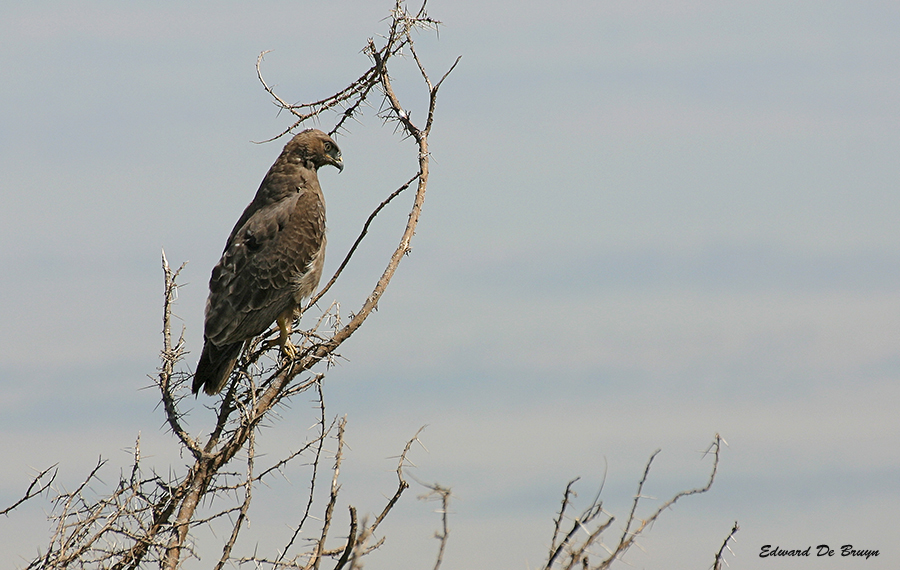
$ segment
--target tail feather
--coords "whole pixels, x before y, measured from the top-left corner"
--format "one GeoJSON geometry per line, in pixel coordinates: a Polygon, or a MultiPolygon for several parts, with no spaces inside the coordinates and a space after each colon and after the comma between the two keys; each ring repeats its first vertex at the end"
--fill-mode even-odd
{"type": "Polygon", "coordinates": [[[221,391],[227,382],[240,354],[243,342],[231,344],[220,347],[205,339],[203,349],[194,376],[192,387],[192,393],[197,394],[202,386],[206,394],[213,395],[221,391]]]}

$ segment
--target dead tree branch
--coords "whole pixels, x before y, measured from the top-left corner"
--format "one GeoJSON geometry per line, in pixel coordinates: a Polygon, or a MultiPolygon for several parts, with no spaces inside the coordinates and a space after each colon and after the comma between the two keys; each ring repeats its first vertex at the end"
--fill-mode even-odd
{"type": "Polygon", "coordinates": [[[721,570],[723,566],[727,566],[727,563],[724,559],[724,553],[726,549],[733,554],[735,554],[728,545],[729,541],[735,541],[734,537],[739,529],[738,521],[735,521],[734,525],[728,536],[726,537],[716,555],[712,566],[712,570],[721,570]]]}
{"type": "Polygon", "coordinates": [[[419,500],[440,500],[441,506],[437,512],[441,515],[441,520],[442,526],[440,531],[435,533],[435,538],[439,539],[439,549],[434,566],[434,570],[439,570],[443,561],[444,555],[449,537],[449,526],[448,522],[449,514],[449,505],[451,494],[451,488],[444,487],[437,483],[425,486],[429,489],[429,493],[420,496],[419,500]]]}
{"type": "Polygon", "coordinates": [[[660,450],[654,452],[646,464],[621,534],[613,546],[607,547],[601,543],[602,534],[614,523],[615,518],[603,509],[599,493],[581,514],[573,519],[562,539],[558,540],[562,530],[562,521],[567,519],[566,513],[575,494],[571,487],[578,479],[570,481],[566,488],[560,510],[554,522],[554,530],[548,562],[542,567],[546,570],[561,569],[569,570],[579,565],[586,570],[599,570],[609,568],[614,561],[620,560],[662,513],[683,497],[707,492],[714,482],[719,463],[721,446],[724,442],[717,433],[706,453],[713,454],[713,463],[708,481],[704,486],[680,492],[658,507],[646,518],[638,517],[637,512],[642,501],[648,498],[643,493],[653,462],[660,450]],[[607,553],[599,556],[593,547],[602,547],[607,553]],[[587,535],[583,538],[575,540],[582,530],[587,535]]]}
{"type": "Polygon", "coordinates": [[[54,481],[58,473],[57,465],[53,465],[37,474],[32,480],[22,498],[21,498],[11,505],[0,511],[0,515],[6,515],[30,499],[39,495],[50,488],[54,481]],[[45,478],[49,474],[49,478],[45,478]]]}

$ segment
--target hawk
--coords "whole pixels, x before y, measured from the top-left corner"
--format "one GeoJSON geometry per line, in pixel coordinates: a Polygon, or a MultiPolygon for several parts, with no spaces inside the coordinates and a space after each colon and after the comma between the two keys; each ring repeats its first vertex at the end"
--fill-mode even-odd
{"type": "Polygon", "coordinates": [[[192,390],[195,395],[202,388],[211,396],[223,390],[241,352],[244,342],[263,333],[273,322],[277,322],[280,333],[279,342],[285,355],[293,357],[297,354],[289,339],[293,320],[299,313],[302,299],[311,295],[318,286],[323,267],[325,247],[325,205],[317,174],[319,167],[331,165],[343,170],[341,153],[336,143],[324,131],[309,129],[298,134],[289,141],[264,178],[252,202],[248,205],[232,230],[221,258],[212,271],[205,313],[204,344],[193,380],[192,390]]]}

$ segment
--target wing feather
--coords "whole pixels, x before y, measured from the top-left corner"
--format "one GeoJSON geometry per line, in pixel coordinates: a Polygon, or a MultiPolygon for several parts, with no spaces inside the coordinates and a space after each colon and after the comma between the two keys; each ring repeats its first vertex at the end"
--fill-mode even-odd
{"type": "MultiPolygon", "coordinates": [[[[316,188],[296,192],[274,203],[263,206],[250,215],[242,227],[236,229],[212,275],[206,311],[206,337],[219,346],[245,340],[260,334],[280,315],[295,308],[301,297],[310,295],[312,291],[300,291],[303,279],[312,270],[311,266],[324,246],[325,221],[324,206],[320,191],[316,188]]],[[[317,286],[319,276],[316,274],[312,289],[317,286]]]]}

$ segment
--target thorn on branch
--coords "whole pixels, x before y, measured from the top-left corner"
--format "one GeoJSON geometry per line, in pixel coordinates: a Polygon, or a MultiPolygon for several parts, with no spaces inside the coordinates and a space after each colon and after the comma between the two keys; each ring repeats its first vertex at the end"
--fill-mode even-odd
{"type": "Polygon", "coordinates": [[[723,564],[727,567],[727,563],[724,559],[724,552],[726,549],[734,555],[734,553],[728,545],[729,541],[734,541],[734,535],[738,532],[739,528],[738,522],[736,520],[733,527],[728,535],[723,542],[716,555],[714,561],[712,568],[714,570],[722,570],[723,564]]]}
{"type": "Polygon", "coordinates": [[[39,495],[50,488],[58,473],[58,464],[54,464],[37,474],[32,480],[22,498],[21,498],[11,505],[0,511],[0,515],[6,515],[22,504],[34,497],[39,495]],[[49,478],[44,478],[53,470],[49,478]]]}

